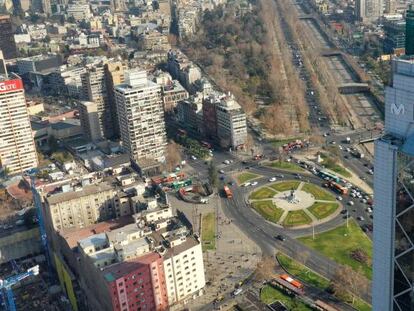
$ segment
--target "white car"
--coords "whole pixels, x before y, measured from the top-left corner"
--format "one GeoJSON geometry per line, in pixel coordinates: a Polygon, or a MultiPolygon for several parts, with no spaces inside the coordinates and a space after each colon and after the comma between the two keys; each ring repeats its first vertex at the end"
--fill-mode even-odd
{"type": "Polygon", "coordinates": [[[273,182],[277,180],[276,177],[272,177],[267,181],[272,182],[273,182]]]}
{"type": "Polygon", "coordinates": [[[353,201],[349,201],[348,203],[351,207],[352,205],[353,207],[354,203],[353,201]]]}
{"type": "Polygon", "coordinates": [[[251,183],[250,182],[246,182],[245,184],[244,182],[244,187],[247,187],[251,185],[251,183]]]}
{"type": "Polygon", "coordinates": [[[360,221],[364,221],[364,217],[360,216],[359,216],[356,218],[360,221]]]}
{"type": "Polygon", "coordinates": [[[341,150],[343,150],[343,147],[340,145],[338,145],[338,148],[341,150]]]}
{"type": "Polygon", "coordinates": [[[374,211],[369,207],[368,206],[367,211],[368,213],[372,213],[374,211]]]}
{"type": "Polygon", "coordinates": [[[192,160],[197,160],[197,156],[196,158],[193,154],[191,157],[192,160]]]}
{"type": "Polygon", "coordinates": [[[236,296],[240,294],[243,290],[242,288],[239,288],[237,289],[233,292],[234,297],[235,296],[236,296]]]}
{"type": "Polygon", "coordinates": [[[259,184],[257,183],[259,182],[255,181],[250,184],[253,186],[255,186],[259,184]]]}
{"type": "Polygon", "coordinates": [[[226,160],[222,163],[226,164],[230,164],[230,161],[228,160],[226,160]]]}
{"type": "Polygon", "coordinates": [[[342,201],[343,200],[342,196],[338,196],[337,199],[338,201],[342,201]]]}

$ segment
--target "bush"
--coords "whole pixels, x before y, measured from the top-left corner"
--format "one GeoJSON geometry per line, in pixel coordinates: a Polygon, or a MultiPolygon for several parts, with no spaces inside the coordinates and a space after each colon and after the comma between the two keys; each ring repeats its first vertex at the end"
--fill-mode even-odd
{"type": "Polygon", "coordinates": [[[363,249],[359,248],[354,250],[350,253],[350,257],[355,260],[361,263],[369,264],[368,263],[369,259],[370,260],[368,255],[367,254],[363,249]]]}

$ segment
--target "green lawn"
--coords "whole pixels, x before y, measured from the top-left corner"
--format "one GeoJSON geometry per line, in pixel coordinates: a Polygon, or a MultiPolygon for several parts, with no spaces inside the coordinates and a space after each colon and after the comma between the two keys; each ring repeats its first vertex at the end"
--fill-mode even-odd
{"type": "Polygon", "coordinates": [[[286,217],[282,223],[286,226],[297,226],[302,225],[309,224],[313,221],[312,220],[303,210],[298,210],[294,211],[289,211],[286,217]]]}
{"type": "Polygon", "coordinates": [[[267,200],[263,201],[257,201],[252,203],[252,207],[263,217],[267,220],[277,223],[279,220],[283,213],[283,209],[279,208],[278,208],[273,204],[271,200],[267,200]]]}
{"type": "Polygon", "coordinates": [[[276,289],[269,285],[265,285],[261,290],[260,294],[260,298],[264,303],[269,304],[270,304],[278,300],[282,302],[289,310],[301,311],[305,311],[312,310],[310,307],[306,306],[306,305],[295,298],[289,296],[280,291],[281,290],[276,289]]]}
{"type": "Polygon", "coordinates": [[[277,192],[267,187],[263,187],[258,190],[252,193],[249,198],[252,199],[268,199],[273,197],[276,193],[277,192]]]}
{"type": "Polygon", "coordinates": [[[302,190],[307,192],[311,194],[315,197],[315,200],[322,200],[331,201],[335,201],[335,196],[318,186],[313,184],[307,183],[305,183],[301,189],[302,190]]]}
{"type": "Polygon", "coordinates": [[[269,163],[268,162],[267,166],[274,168],[297,172],[303,172],[304,170],[303,168],[298,165],[297,164],[284,161],[274,161],[269,163]]]}
{"type": "Polygon", "coordinates": [[[290,181],[279,182],[274,184],[268,185],[275,190],[280,192],[294,189],[295,190],[297,189],[301,182],[292,180],[290,181]]]}
{"type": "Polygon", "coordinates": [[[253,179],[260,177],[259,175],[247,172],[243,172],[243,173],[238,174],[236,178],[237,178],[238,184],[242,184],[253,179]]]}
{"type": "Polygon", "coordinates": [[[340,206],[336,203],[319,202],[315,202],[308,210],[318,219],[322,219],[327,217],[334,213],[338,208],[340,206]]]}
{"type": "Polygon", "coordinates": [[[372,270],[371,263],[361,263],[351,258],[351,252],[357,249],[362,249],[366,251],[370,262],[372,259],[372,243],[369,239],[363,232],[354,220],[350,220],[348,229],[345,224],[334,229],[317,235],[315,236],[315,240],[312,239],[312,236],[299,238],[299,240],[308,246],[318,251],[339,263],[351,266],[351,267],[357,271],[361,268],[364,275],[370,279],[372,278],[372,270]]]}
{"type": "Polygon", "coordinates": [[[281,253],[277,253],[277,258],[280,263],[284,269],[286,269],[288,273],[302,280],[306,283],[313,286],[324,290],[329,287],[329,280],[323,277],[291,258],[281,253]]]}
{"type": "Polygon", "coordinates": [[[203,250],[214,250],[215,248],[215,230],[216,226],[215,221],[215,217],[214,213],[208,213],[208,214],[202,216],[202,234],[201,232],[203,250]]]}
{"type": "Polygon", "coordinates": [[[352,305],[356,310],[361,311],[372,311],[372,306],[367,303],[361,299],[360,298],[356,298],[354,303],[353,305],[351,301],[349,304],[352,305]]]}
{"type": "Polygon", "coordinates": [[[352,176],[350,172],[343,167],[342,165],[338,164],[338,162],[335,158],[327,156],[327,155],[322,153],[321,156],[322,157],[324,161],[322,163],[326,168],[345,177],[350,177],[352,176]]]}

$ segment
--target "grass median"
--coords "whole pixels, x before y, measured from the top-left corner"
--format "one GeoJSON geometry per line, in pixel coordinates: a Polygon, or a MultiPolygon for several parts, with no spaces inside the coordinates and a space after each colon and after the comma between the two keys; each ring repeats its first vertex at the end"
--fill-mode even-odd
{"type": "Polygon", "coordinates": [[[272,200],[266,200],[264,201],[260,201],[252,202],[251,204],[253,208],[254,209],[263,217],[267,220],[277,223],[280,219],[283,213],[283,209],[277,207],[273,204],[272,200]]]}
{"type": "Polygon", "coordinates": [[[273,168],[296,172],[304,172],[305,170],[301,167],[298,165],[294,163],[283,161],[275,161],[268,163],[266,166],[273,168]]]}
{"type": "Polygon", "coordinates": [[[261,176],[253,173],[245,172],[244,172],[239,174],[236,177],[238,184],[243,184],[249,181],[257,178],[261,176]]]}
{"type": "MultiPolygon", "coordinates": [[[[304,281],[305,283],[323,290],[327,289],[329,286],[329,280],[321,276],[295,260],[281,253],[277,253],[277,258],[282,267],[290,274],[304,281]]],[[[307,254],[302,252],[301,256],[305,257],[307,254]]],[[[302,259],[306,262],[306,258],[302,259]]]]}
{"type": "Polygon", "coordinates": [[[350,220],[348,229],[345,224],[332,230],[315,235],[315,240],[312,236],[299,238],[300,241],[309,247],[314,249],[337,262],[351,267],[357,271],[361,270],[366,277],[370,279],[372,278],[372,242],[363,232],[354,220],[350,220]],[[366,256],[366,260],[363,261],[355,259],[352,255],[356,250],[362,250],[366,256]]]}
{"type": "Polygon", "coordinates": [[[202,243],[203,249],[204,251],[209,250],[214,250],[215,248],[215,232],[216,224],[215,217],[214,213],[209,213],[202,216],[202,243]]]}

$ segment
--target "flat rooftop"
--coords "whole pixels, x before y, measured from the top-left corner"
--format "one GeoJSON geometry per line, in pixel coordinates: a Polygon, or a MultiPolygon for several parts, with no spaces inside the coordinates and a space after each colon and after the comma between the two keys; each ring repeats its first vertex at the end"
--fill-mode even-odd
{"type": "Polygon", "coordinates": [[[102,183],[85,186],[79,191],[73,191],[61,193],[58,193],[46,198],[47,202],[50,204],[57,204],[63,202],[72,200],[86,196],[106,191],[113,189],[113,186],[104,182],[102,183]]]}

